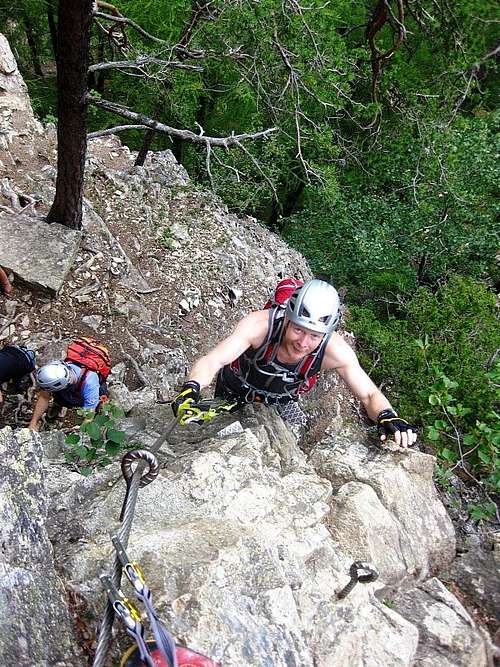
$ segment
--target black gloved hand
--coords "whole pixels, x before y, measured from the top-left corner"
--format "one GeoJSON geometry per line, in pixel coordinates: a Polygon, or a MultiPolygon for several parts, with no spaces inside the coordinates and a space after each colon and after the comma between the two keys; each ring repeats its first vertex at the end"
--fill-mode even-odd
{"type": "Polygon", "coordinates": [[[398,416],[394,410],[387,409],[380,412],[377,418],[377,428],[380,439],[384,441],[390,436],[394,436],[395,443],[404,447],[410,446],[417,440],[416,427],[410,424],[404,419],[398,416]]]}
{"type": "Polygon", "coordinates": [[[183,384],[180,392],[174,399],[171,404],[172,409],[175,416],[179,416],[179,413],[183,413],[188,408],[190,404],[199,402],[201,388],[199,383],[194,380],[189,380],[183,384]]]}

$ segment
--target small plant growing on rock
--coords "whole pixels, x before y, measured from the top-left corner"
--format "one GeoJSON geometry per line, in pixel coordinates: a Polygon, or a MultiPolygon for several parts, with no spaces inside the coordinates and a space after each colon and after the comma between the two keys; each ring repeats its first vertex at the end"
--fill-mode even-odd
{"type": "Polygon", "coordinates": [[[66,460],[75,465],[83,476],[89,476],[96,467],[110,465],[119,453],[137,446],[128,442],[125,433],[117,427],[116,420],[124,415],[123,410],[111,401],[104,403],[98,415],[92,411],[81,409],[77,411],[84,419],[77,432],[67,434],[65,442],[69,449],[65,453],[66,460]]]}

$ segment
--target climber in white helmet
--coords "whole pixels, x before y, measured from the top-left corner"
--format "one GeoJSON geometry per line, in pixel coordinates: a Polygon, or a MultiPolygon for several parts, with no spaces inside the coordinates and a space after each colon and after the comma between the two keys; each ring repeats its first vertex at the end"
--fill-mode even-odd
{"type": "Polygon", "coordinates": [[[238,322],[233,332],[194,364],[186,382],[172,404],[174,415],[189,407],[189,403],[197,403],[200,399],[200,391],[217,377],[216,396],[241,402],[261,402],[271,405],[291,424],[305,425],[305,416],[297,403],[299,396],[312,388],[320,371],[335,370],[352,392],[363,404],[369,417],[376,423],[382,442],[392,435],[397,445],[407,447],[413,445],[417,437],[415,428],[398,416],[387,399],[361,367],[354,351],[335,330],[340,320],[340,301],[336,288],[322,280],[314,279],[298,285],[287,299],[285,307],[282,301],[269,308],[251,313],[238,322]]]}

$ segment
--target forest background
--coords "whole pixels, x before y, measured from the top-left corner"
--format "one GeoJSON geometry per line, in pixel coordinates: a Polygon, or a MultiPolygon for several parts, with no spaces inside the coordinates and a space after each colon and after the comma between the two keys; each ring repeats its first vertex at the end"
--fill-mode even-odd
{"type": "MultiPolygon", "coordinates": [[[[88,107],[89,133],[116,126],[116,117],[103,108],[108,101],[181,131],[168,134],[139,129],[121,131],[121,139],[133,149],[172,150],[198,187],[213,189],[233,211],[256,216],[304,254],[316,273],[324,274],[345,293],[349,312],[348,327],[355,332],[363,365],[403,415],[422,429],[423,439],[437,449],[439,482],[447,486],[456,474],[484,489],[485,501],[470,508],[476,520],[499,516],[494,504],[500,490],[500,330],[498,325],[499,243],[498,208],[499,159],[498,67],[500,12],[491,0],[364,0],[305,0],[122,0],[114,4],[98,1],[91,34],[89,88],[95,103],[88,107]],[[213,138],[273,129],[265,138],[241,143],[238,150],[185,140],[184,129],[213,138]]],[[[57,122],[56,61],[58,0],[21,0],[13,6],[0,3],[0,30],[8,37],[30,93],[35,112],[44,122],[57,122]]]]}

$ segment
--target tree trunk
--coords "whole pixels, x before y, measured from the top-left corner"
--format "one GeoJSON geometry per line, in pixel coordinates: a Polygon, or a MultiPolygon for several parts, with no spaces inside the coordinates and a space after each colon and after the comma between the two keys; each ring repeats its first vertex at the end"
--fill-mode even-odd
{"type": "Polygon", "coordinates": [[[58,222],[70,228],[81,229],[84,169],[86,152],[86,110],[85,95],[87,91],[87,72],[89,63],[90,36],[93,0],[64,0],[59,3],[57,45],[58,49],[57,66],[58,110],[58,166],[55,198],[47,218],[47,222],[58,222]]]}
{"type": "Polygon", "coordinates": [[[153,129],[148,129],[144,137],[143,142],[139,151],[135,162],[135,166],[143,166],[151,145],[153,140],[156,133],[153,129]]]}
{"type": "Polygon", "coordinates": [[[42,77],[44,76],[39,57],[38,48],[32,24],[27,15],[24,15],[23,18],[28,45],[30,50],[34,73],[38,76],[42,77]]]}
{"type": "MultiPolygon", "coordinates": [[[[100,95],[104,95],[105,91],[106,71],[102,70],[103,71],[98,72],[96,79],[95,88],[100,95]]],[[[105,55],[105,48],[106,44],[104,35],[100,31],[98,38],[98,57],[97,55],[98,62],[103,62],[105,55]]]]}
{"type": "Polygon", "coordinates": [[[54,17],[54,8],[51,0],[47,0],[47,16],[52,46],[53,50],[54,58],[57,58],[57,30],[56,23],[54,17]]]}

